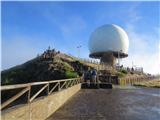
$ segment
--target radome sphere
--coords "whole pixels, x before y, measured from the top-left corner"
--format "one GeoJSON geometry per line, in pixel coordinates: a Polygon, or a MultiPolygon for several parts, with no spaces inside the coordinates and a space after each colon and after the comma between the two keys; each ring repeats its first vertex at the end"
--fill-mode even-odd
{"type": "Polygon", "coordinates": [[[110,51],[117,52],[122,51],[120,52],[128,55],[128,51],[129,43],[128,37],[125,31],[120,27],[116,25],[112,24],[107,24],[105,25],[104,25],[100,27],[99,27],[91,34],[89,42],[89,48],[90,54],[92,54],[100,52],[106,52],[110,51]]]}

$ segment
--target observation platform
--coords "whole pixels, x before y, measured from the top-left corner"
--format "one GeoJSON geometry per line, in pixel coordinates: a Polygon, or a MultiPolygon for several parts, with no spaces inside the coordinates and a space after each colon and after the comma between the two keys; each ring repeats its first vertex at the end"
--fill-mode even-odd
{"type": "Polygon", "coordinates": [[[158,110],[158,106],[160,106],[160,103],[157,101],[160,100],[160,95],[158,98],[158,89],[139,89],[132,87],[125,87],[127,88],[101,89],[82,89],[75,95],[69,100],[53,114],[46,120],[158,120],[160,115],[159,111],[158,110]],[[155,96],[156,93],[157,96],[155,96]],[[153,95],[154,92],[154,96],[153,95]]]}
{"type": "Polygon", "coordinates": [[[151,88],[137,88],[132,86],[128,87],[114,86],[108,83],[90,84],[82,83],[80,78],[71,78],[73,79],[54,80],[43,82],[36,82],[24,84],[11,85],[1,86],[2,99],[1,108],[2,112],[1,117],[2,120],[59,120],[159,120],[160,114],[160,108],[159,110],[160,102],[159,89],[151,88]]]}

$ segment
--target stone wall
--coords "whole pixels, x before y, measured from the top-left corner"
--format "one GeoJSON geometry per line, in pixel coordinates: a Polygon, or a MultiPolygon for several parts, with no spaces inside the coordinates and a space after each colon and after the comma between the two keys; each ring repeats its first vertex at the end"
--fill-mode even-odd
{"type": "Polygon", "coordinates": [[[23,105],[16,106],[13,108],[7,109],[9,110],[2,111],[2,120],[44,120],[52,114],[59,108],[72,96],[78,92],[81,88],[81,84],[80,84],[73,86],[67,89],[65,89],[61,91],[54,93],[51,94],[51,95],[40,98],[39,98],[35,100],[31,103],[23,105]]]}

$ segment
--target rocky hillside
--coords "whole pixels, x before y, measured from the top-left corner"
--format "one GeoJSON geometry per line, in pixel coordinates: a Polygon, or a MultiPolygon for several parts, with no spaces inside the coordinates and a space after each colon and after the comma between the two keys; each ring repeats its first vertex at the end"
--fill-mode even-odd
{"type": "Polygon", "coordinates": [[[44,53],[29,61],[21,65],[16,66],[7,70],[2,71],[1,76],[2,79],[1,82],[2,85],[15,84],[26,83],[31,82],[44,81],[51,80],[64,79],[76,77],[81,76],[84,69],[88,68],[90,66],[82,62],[81,62],[74,58],[65,54],[59,52],[54,49],[53,50],[47,49],[49,50],[44,51],[44,53]]]}

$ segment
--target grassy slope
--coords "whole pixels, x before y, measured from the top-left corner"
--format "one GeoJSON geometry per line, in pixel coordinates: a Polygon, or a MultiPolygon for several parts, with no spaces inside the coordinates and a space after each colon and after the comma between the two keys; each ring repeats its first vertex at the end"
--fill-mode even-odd
{"type": "Polygon", "coordinates": [[[39,57],[33,59],[21,65],[16,66],[7,70],[2,71],[1,75],[2,77],[1,83],[2,85],[15,84],[26,83],[30,82],[43,81],[61,79],[71,78],[75,77],[83,75],[82,74],[82,70],[89,66],[86,65],[82,63],[67,55],[60,53],[52,59],[42,59],[39,57]]]}
{"type": "MultiPolygon", "coordinates": [[[[49,59],[42,59],[39,57],[37,57],[21,65],[16,66],[11,68],[7,70],[2,71],[1,76],[2,79],[1,82],[2,85],[15,84],[25,83],[41,81],[53,80],[71,78],[81,76],[83,72],[83,70],[89,67],[92,68],[97,68],[98,66],[97,64],[89,63],[83,61],[79,61],[78,59],[62,53],[60,53],[53,58],[49,59]]],[[[140,76],[136,74],[133,75],[126,72],[128,71],[123,70],[117,71],[113,70],[111,72],[121,78],[137,76],[140,76]]]]}

